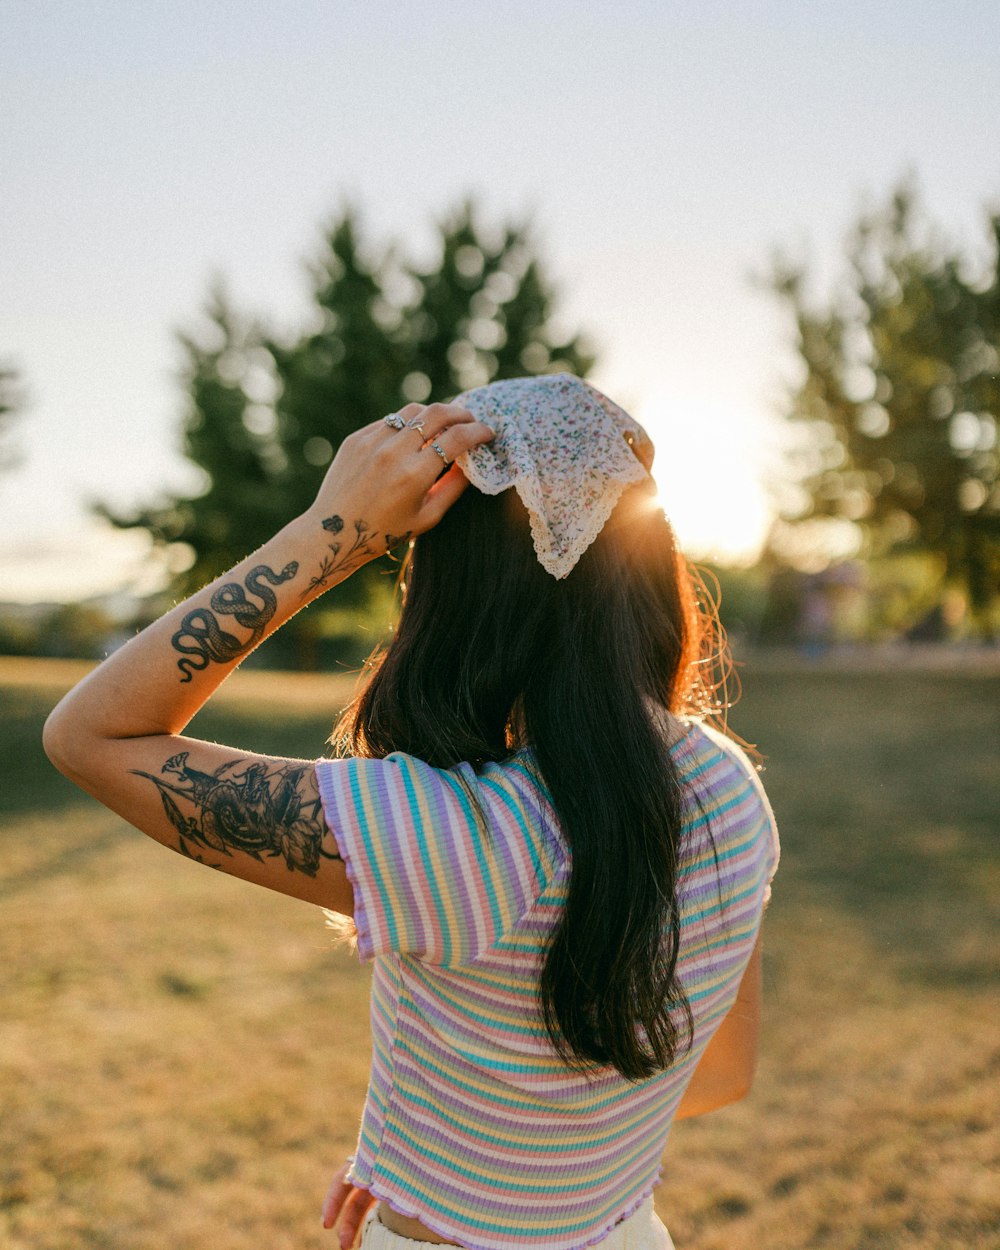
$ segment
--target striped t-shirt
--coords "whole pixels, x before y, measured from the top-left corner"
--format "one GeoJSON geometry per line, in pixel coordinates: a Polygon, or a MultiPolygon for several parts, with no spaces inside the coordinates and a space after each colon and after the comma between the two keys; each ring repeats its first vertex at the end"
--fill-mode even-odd
{"type": "Polygon", "coordinates": [[[656,1185],[669,1126],[700,1055],[733,1002],[755,941],[779,854],[774,818],[752,765],[730,740],[697,722],[670,749],[692,802],[680,846],[678,886],[681,932],[677,969],[694,1017],[693,1045],[669,1069],[634,1084],[609,1067],[585,1074],[566,1068],[550,1045],[537,1000],[540,959],[566,896],[569,861],[554,809],[527,747],[501,763],[438,769],[402,752],[379,759],[320,760],[316,767],[325,813],[353,886],[359,955],[374,962],[371,1008],[373,1059],[352,1178],[400,1213],[417,1217],[438,1234],[475,1250],[527,1247],[569,1250],[594,1244],[641,1204],[656,1185]],[[488,827],[481,829],[470,793],[477,797],[488,827]]]}

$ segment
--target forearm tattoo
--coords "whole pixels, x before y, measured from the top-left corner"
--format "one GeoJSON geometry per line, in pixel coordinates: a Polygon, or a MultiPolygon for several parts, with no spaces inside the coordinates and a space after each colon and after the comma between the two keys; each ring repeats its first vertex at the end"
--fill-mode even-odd
{"type": "Polygon", "coordinates": [[[192,681],[193,672],[205,670],[210,662],[228,663],[248,653],[262,637],[277,608],[278,599],[270,587],[262,584],[264,578],[273,586],[284,584],[298,573],[298,561],[291,561],[278,573],[263,564],[253,568],[245,578],[243,586],[236,582],[226,583],[211,596],[211,610],[198,607],[184,616],[181,627],[171,638],[173,649],[185,655],[177,662],[182,684],[192,681]],[[242,640],[222,630],[216,614],[233,616],[238,624],[251,631],[250,638],[242,640]],[[248,600],[244,586],[263,603],[260,608],[248,600]]]}
{"type": "MultiPolygon", "coordinates": [[[[328,543],[329,556],[323,556],[318,573],[314,576],[302,593],[303,600],[315,591],[323,588],[334,578],[352,571],[370,558],[381,553],[376,543],[378,535],[365,521],[359,519],[354,522],[354,537],[349,546],[344,550],[345,539],[328,543]]],[[[333,514],[322,521],[322,528],[333,536],[340,535],[344,529],[344,521],[339,515],[333,514]]],[[[382,534],[387,550],[410,537],[408,533],[401,535],[382,534]]]]}
{"type": "Polygon", "coordinates": [[[328,830],[312,769],[304,764],[254,762],[242,767],[240,758],[222,765],[210,774],[188,767],[188,752],[181,752],[167,759],[158,777],[142,770],[129,770],[136,775],[147,778],[157,787],[165,813],[178,834],[179,852],[202,863],[207,862],[195,848],[203,848],[227,856],[239,850],[260,860],[282,855],[288,868],[315,877],[322,860],[338,860],[342,857],[322,845],[328,830]]]}

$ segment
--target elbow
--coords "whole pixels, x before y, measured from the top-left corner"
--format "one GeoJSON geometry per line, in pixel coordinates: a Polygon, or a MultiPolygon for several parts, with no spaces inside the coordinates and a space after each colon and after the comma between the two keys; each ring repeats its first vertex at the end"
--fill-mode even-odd
{"type": "Polygon", "coordinates": [[[43,727],[41,740],[43,749],[49,760],[56,769],[73,781],[77,781],[79,776],[79,768],[86,745],[86,734],[81,731],[79,725],[73,723],[74,718],[68,715],[61,702],[48,716],[43,727]]]}
{"type": "Polygon", "coordinates": [[[714,1088],[693,1090],[686,1095],[678,1109],[676,1118],[681,1119],[701,1116],[734,1104],[746,1098],[752,1087],[752,1078],[745,1081],[736,1081],[723,1084],[717,1084],[714,1088]]]}
{"type": "Polygon", "coordinates": [[[750,1094],[753,1084],[754,1071],[747,1071],[735,1075],[728,1081],[718,1086],[712,1093],[711,1100],[713,1110],[742,1101],[750,1094]]]}
{"type": "Polygon", "coordinates": [[[750,1093],[753,1086],[754,1075],[752,1072],[734,1083],[731,1089],[730,1094],[723,1105],[727,1105],[744,1100],[750,1093]]]}
{"type": "Polygon", "coordinates": [[[681,1119],[703,1115],[741,1101],[749,1095],[753,1085],[756,1068],[756,1055],[752,1054],[740,1063],[718,1068],[696,1070],[677,1110],[676,1118],[681,1119]]]}
{"type": "Polygon", "coordinates": [[[752,1090],[756,1074],[758,1057],[756,1044],[748,1050],[743,1064],[731,1075],[731,1096],[728,1102],[737,1102],[746,1098],[752,1090]]]}
{"type": "Polygon", "coordinates": [[[57,770],[65,774],[69,768],[68,759],[71,738],[63,723],[63,718],[60,714],[60,708],[58,704],[45,721],[42,732],[42,747],[49,760],[57,770]]]}

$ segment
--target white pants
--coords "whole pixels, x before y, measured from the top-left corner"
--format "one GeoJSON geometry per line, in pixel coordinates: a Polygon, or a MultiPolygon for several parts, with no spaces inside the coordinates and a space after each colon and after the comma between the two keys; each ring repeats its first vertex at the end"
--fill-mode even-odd
{"type": "MultiPolygon", "coordinates": [[[[654,1211],[651,1196],[628,1218],[612,1228],[605,1238],[590,1250],[676,1250],[669,1233],[654,1211]]],[[[443,1250],[440,1245],[404,1237],[388,1229],[377,1217],[377,1203],[368,1213],[363,1229],[361,1250],[443,1250]]]]}

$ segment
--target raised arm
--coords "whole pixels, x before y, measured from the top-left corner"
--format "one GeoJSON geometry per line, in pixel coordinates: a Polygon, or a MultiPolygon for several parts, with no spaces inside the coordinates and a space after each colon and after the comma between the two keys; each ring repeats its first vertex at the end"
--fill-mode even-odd
{"type": "Polygon", "coordinates": [[[423,426],[394,429],[378,420],[345,439],[311,508],[235,568],[163,616],[102,663],[63,698],[46,721],[42,742],[51,761],[71,780],[154,839],[187,856],[274,889],[343,911],[350,910],[350,889],[319,802],[311,761],[275,759],[179,736],[187,724],[242,659],[301,608],[400,541],[433,527],[468,484],[456,465],[442,473],[443,461],[493,437],[492,431],[456,405],[411,405],[400,413],[423,426]]]}

